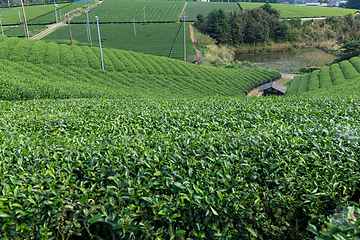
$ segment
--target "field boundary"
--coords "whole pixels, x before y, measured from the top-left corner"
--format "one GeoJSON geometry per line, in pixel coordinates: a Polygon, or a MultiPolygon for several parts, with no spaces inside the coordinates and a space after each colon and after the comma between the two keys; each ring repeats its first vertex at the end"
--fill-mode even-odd
{"type": "Polygon", "coordinates": [[[175,22],[180,22],[180,20],[182,15],[185,10],[186,6],[187,6],[188,2],[186,2],[181,12],[177,21],[175,22]]]}

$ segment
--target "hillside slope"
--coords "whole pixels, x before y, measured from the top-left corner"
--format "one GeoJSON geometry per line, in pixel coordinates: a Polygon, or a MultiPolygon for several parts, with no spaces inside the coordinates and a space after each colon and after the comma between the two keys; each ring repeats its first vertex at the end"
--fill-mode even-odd
{"type": "Polygon", "coordinates": [[[249,90],[258,85],[271,81],[280,77],[280,73],[258,70],[250,70],[218,69],[200,66],[178,60],[113,49],[103,49],[105,71],[101,70],[100,52],[98,48],[71,46],[63,44],[49,43],[24,39],[0,37],[0,59],[2,63],[0,68],[1,80],[1,99],[8,100],[42,98],[73,98],[96,97],[187,97],[219,95],[224,96],[242,96],[249,90]]]}
{"type": "Polygon", "coordinates": [[[356,91],[358,91],[359,86],[358,81],[360,78],[360,57],[354,57],[350,59],[342,61],[339,63],[332,64],[315,71],[306,74],[302,76],[295,77],[292,81],[285,95],[291,95],[303,93],[308,92],[318,91],[325,92],[329,91],[336,86],[340,85],[342,87],[338,87],[335,89],[339,89],[348,85],[352,87],[349,93],[356,91]]]}

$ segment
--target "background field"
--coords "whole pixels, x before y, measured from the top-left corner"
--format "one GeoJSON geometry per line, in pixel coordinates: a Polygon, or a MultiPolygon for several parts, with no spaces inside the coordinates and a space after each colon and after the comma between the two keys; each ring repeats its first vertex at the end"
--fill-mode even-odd
{"type": "MultiPolygon", "coordinates": [[[[94,4],[96,2],[92,1],[87,1],[85,2],[79,2],[73,3],[69,5],[65,6],[61,8],[61,12],[62,20],[66,19],[65,14],[67,13],[74,10],[80,10],[86,8],[86,7],[94,4]]],[[[28,21],[28,24],[48,24],[55,23],[55,15],[54,11],[51,12],[38,18],[28,21]]],[[[60,20],[60,11],[58,10],[57,12],[58,20],[60,20]]]]}
{"type": "Polygon", "coordinates": [[[195,21],[196,19],[197,14],[201,13],[205,16],[214,9],[220,9],[220,8],[225,11],[235,11],[240,12],[240,9],[237,2],[208,2],[210,3],[204,2],[188,2],[186,9],[186,16],[188,16],[187,21],[195,21]]]}
{"type": "MultiPolygon", "coordinates": [[[[92,10],[91,15],[100,17],[100,22],[103,23],[107,22],[120,23],[124,23],[133,22],[133,17],[135,17],[135,21],[143,23],[144,21],[143,8],[145,5],[146,18],[146,22],[176,22],[178,19],[182,9],[184,6],[184,1],[170,1],[158,0],[154,1],[138,0],[131,1],[123,0],[107,0],[92,10]]],[[[74,23],[86,23],[86,15],[81,16],[73,20],[74,23]]],[[[90,21],[94,22],[94,17],[90,17],[90,21]]]]}
{"type": "MultiPolygon", "coordinates": [[[[279,16],[282,18],[305,18],[333,16],[343,16],[351,12],[355,12],[358,11],[353,9],[333,8],[324,7],[302,6],[296,6],[296,13],[295,10],[295,5],[279,4],[271,4],[275,9],[280,10],[281,15],[279,16]]],[[[219,3],[193,2],[189,2],[186,9],[186,14],[189,18],[188,17],[188,21],[196,21],[196,16],[199,12],[205,16],[214,9],[222,9],[226,11],[233,11],[235,10],[240,11],[238,4],[234,3],[225,3],[227,2],[219,3]]],[[[265,3],[253,3],[245,2],[245,10],[248,9],[262,6],[265,3]]],[[[239,2],[239,4],[244,10],[244,2],[239,2]]]]}
{"type": "Polygon", "coordinates": [[[325,89],[332,88],[337,85],[344,85],[348,83],[353,79],[360,78],[360,57],[354,57],[349,60],[346,60],[339,63],[333,64],[329,66],[324,67],[320,69],[295,78],[291,81],[290,86],[285,95],[291,95],[314,91],[314,92],[325,89]]]}
{"type": "MultiPolygon", "coordinates": [[[[167,57],[169,54],[181,23],[165,23],[159,24],[149,23],[145,25],[141,24],[136,24],[136,35],[135,37],[133,24],[101,24],[100,29],[102,41],[102,46],[106,47],[126,50],[167,57]]],[[[69,40],[69,30],[67,26],[61,28],[42,39],[49,41],[69,40]]],[[[88,42],[85,25],[75,24],[77,25],[72,25],[73,38],[77,41],[84,43],[88,42]]],[[[183,59],[183,27],[180,31],[179,36],[171,56],[172,58],[183,59]]],[[[191,41],[189,27],[187,24],[186,31],[186,43],[187,55],[188,57],[197,55],[191,41]]],[[[92,40],[93,44],[98,46],[98,42],[97,29],[93,23],[91,27],[92,40]]]]}
{"type": "MultiPolygon", "coordinates": [[[[2,15],[2,24],[5,25],[11,25],[18,24],[20,23],[19,18],[18,10],[20,10],[22,21],[23,22],[21,7],[14,7],[10,8],[6,8],[0,9],[0,15],[2,15]]],[[[27,21],[31,21],[30,20],[50,12],[54,12],[54,5],[48,4],[46,5],[27,6],[23,7],[25,8],[26,17],[27,21]]],[[[72,4],[68,3],[59,3],[58,6],[60,7],[64,7],[72,4]]],[[[54,17],[54,22],[55,20],[55,15],[54,17]]]]}

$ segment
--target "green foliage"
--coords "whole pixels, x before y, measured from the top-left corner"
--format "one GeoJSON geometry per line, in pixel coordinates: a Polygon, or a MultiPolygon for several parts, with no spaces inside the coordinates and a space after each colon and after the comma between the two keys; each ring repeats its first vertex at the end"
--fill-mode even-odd
{"type": "Polygon", "coordinates": [[[72,46],[52,42],[48,43],[24,39],[10,38],[4,38],[0,43],[0,47],[4,50],[0,53],[3,60],[4,69],[0,71],[4,73],[2,80],[0,99],[5,100],[37,99],[42,98],[78,98],[101,97],[109,98],[135,96],[140,97],[167,97],[171,96],[186,97],[219,95],[224,96],[242,96],[254,87],[274,80],[280,77],[280,73],[268,71],[243,69],[217,69],[199,66],[186,62],[160,57],[113,49],[103,49],[105,71],[100,70],[101,65],[99,48],[72,46]],[[12,51],[11,45],[15,47],[12,51]],[[19,51],[23,51],[22,55],[19,51]]]}
{"type": "MultiPolygon", "coordinates": [[[[181,23],[166,23],[158,24],[150,23],[148,24],[136,24],[136,37],[134,34],[134,28],[132,24],[102,24],[100,28],[102,40],[102,46],[108,48],[113,48],[144,53],[154,55],[168,57],[181,23]]],[[[72,25],[73,39],[81,43],[88,44],[88,40],[86,32],[86,26],[81,24],[72,25]]],[[[59,42],[65,39],[70,39],[68,27],[63,27],[58,29],[43,39],[46,41],[52,41],[59,42]]],[[[183,30],[181,30],[173,51],[171,57],[180,60],[184,58],[183,49],[183,30]]],[[[186,26],[186,46],[187,56],[195,56],[196,53],[191,40],[188,24],[186,26]]],[[[94,46],[98,46],[98,39],[96,25],[92,23],[91,28],[92,42],[94,46]]]]}
{"type": "MultiPolygon", "coordinates": [[[[344,16],[352,12],[357,12],[353,9],[335,8],[321,8],[314,6],[296,6],[296,13],[294,9],[294,5],[286,4],[281,4],[271,3],[270,5],[275,9],[280,12],[280,18],[305,18],[318,17],[322,16],[325,17],[340,16],[344,16]]],[[[251,9],[262,6],[265,4],[251,1],[251,3],[246,1],[244,8],[244,1],[240,1],[237,6],[235,3],[230,3],[223,1],[225,2],[208,2],[210,3],[202,2],[189,2],[187,6],[187,10],[186,14],[190,17],[188,19],[195,22],[197,14],[201,13],[201,14],[205,16],[214,9],[222,9],[225,11],[235,11],[240,12],[239,5],[243,9],[251,9]]]]}
{"type": "Polygon", "coordinates": [[[352,79],[356,77],[360,77],[360,74],[348,60],[345,60],[341,62],[340,61],[339,66],[343,72],[345,79],[352,79]]]}
{"type": "Polygon", "coordinates": [[[348,205],[341,212],[331,217],[328,217],[324,223],[325,227],[319,230],[313,225],[310,223],[307,230],[315,234],[316,236],[315,240],[321,240],[344,239],[355,239],[353,240],[359,239],[360,231],[360,222],[359,220],[360,208],[348,205]]]}
{"type": "Polygon", "coordinates": [[[59,239],[82,234],[81,238],[90,238],[88,231],[104,239],[113,237],[145,239],[154,238],[169,239],[175,236],[194,239],[205,238],[251,239],[255,235],[259,238],[308,238],[313,235],[305,230],[310,219],[316,228],[322,223],[322,216],[333,214],[350,198],[359,182],[359,170],[357,155],[359,148],[358,134],[355,130],[358,124],[358,98],[302,98],[228,99],[215,97],[203,99],[132,100],[104,100],[88,99],[65,101],[42,100],[11,102],[3,102],[1,106],[1,172],[0,179],[2,183],[0,203],[0,236],[12,239],[22,239],[27,236],[37,239],[53,236],[59,239]]]}
{"type": "Polygon", "coordinates": [[[310,73],[306,73],[306,74],[302,76],[297,90],[297,93],[302,93],[308,91],[308,87],[309,79],[311,74],[310,73]]]}
{"type": "MultiPolygon", "coordinates": [[[[61,10],[61,15],[62,19],[65,19],[66,18],[65,14],[69,12],[79,10],[77,11],[83,10],[87,7],[94,4],[96,2],[92,1],[86,1],[84,2],[77,2],[64,6],[58,9],[62,9],[61,10]]],[[[54,23],[56,22],[54,10],[54,6],[52,10],[52,11],[44,15],[28,21],[29,24],[49,24],[54,23]]],[[[58,10],[57,14],[59,21],[60,19],[60,11],[58,10]]]]}
{"type": "Polygon", "coordinates": [[[332,85],[331,77],[330,72],[330,68],[331,67],[327,66],[322,68],[321,67],[319,75],[320,87],[321,88],[331,87],[332,85]]]}
{"type": "MultiPolygon", "coordinates": [[[[24,5],[27,20],[29,21],[45,14],[49,13],[54,12],[54,5],[52,4],[47,4],[47,5],[25,6],[24,5]]],[[[22,13],[21,7],[13,7],[9,8],[3,8],[0,10],[0,14],[2,17],[2,24],[5,25],[13,25],[18,24],[20,23],[18,11],[19,9],[22,13]]],[[[70,4],[68,3],[57,3],[57,5],[61,8],[66,6],[70,4]]],[[[55,17],[54,15],[54,19],[55,21],[55,17]]],[[[22,22],[24,22],[23,20],[22,18],[22,22]]]]}
{"type": "Polygon", "coordinates": [[[296,76],[291,82],[289,87],[286,92],[286,95],[293,95],[297,93],[297,90],[301,80],[301,76],[296,76]]]}
{"type": "MultiPolygon", "coordinates": [[[[138,0],[126,1],[128,0],[107,0],[92,10],[89,14],[89,20],[94,23],[94,17],[99,15],[101,23],[132,23],[134,16],[136,22],[140,23],[144,23],[143,7],[145,7],[146,22],[171,22],[175,23],[178,19],[184,6],[184,1],[172,1],[158,0],[154,1],[138,0]]],[[[72,22],[77,23],[86,23],[86,18],[85,13],[79,17],[74,19],[72,22]]]]}
{"type": "Polygon", "coordinates": [[[318,90],[320,86],[319,81],[319,76],[320,70],[315,70],[317,71],[314,71],[310,74],[308,86],[308,91],[313,91],[318,90]]]}
{"type": "Polygon", "coordinates": [[[355,0],[348,0],[346,6],[347,8],[354,9],[360,9],[360,2],[355,0]]]}
{"type": "MultiPolygon", "coordinates": [[[[291,84],[287,92],[287,95],[291,95],[297,93],[302,93],[308,91],[317,91],[321,88],[331,88],[335,85],[340,85],[344,83],[348,83],[348,80],[352,80],[360,78],[360,57],[354,57],[349,60],[345,60],[339,63],[332,64],[329,66],[324,67],[319,70],[312,71],[304,75],[301,79],[299,85],[296,92],[294,90],[296,86],[291,84]]],[[[296,80],[295,83],[300,80],[296,80]]]]}
{"type": "Polygon", "coordinates": [[[345,78],[342,70],[340,69],[339,64],[332,64],[330,67],[330,73],[333,84],[334,85],[342,83],[345,81],[345,78]]]}
{"type": "Polygon", "coordinates": [[[348,60],[353,57],[356,57],[360,55],[360,41],[352,41],[345,43],[341,48],[341,56],[338,58],[333,61],[335,62],[339,62],[344,60],[348,60]]]}
{"type": "Polygon", "coordinates": [[[208,15],[207,19],[208,23],[207,30],[210,36],[215,39],[218,43],[226,43],[230,41],[231,41],[231,37],[229,33],[230,29],[228,25],[225,13],[222,9],[216,10],[215,9],[208,15]]]}

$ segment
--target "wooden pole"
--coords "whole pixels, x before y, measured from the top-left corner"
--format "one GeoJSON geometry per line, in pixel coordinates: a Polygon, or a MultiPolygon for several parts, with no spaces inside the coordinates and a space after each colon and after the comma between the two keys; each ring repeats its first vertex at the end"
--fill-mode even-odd
{"type": "Polygon", "coordinates": [[[26,35],[29,40],[29,34],[26,18],[24,8],[23,0],[21,0],[21,3],[23,15],[26,31],[26,35]]]}
{"type": "Polygon", "coordinates": [[[65,15],[67,16],[68,23],[70,35],[71,41],[71,45],[73,45],[73,40],[71,30],[70,21],[69,14],[65,15]]]}

